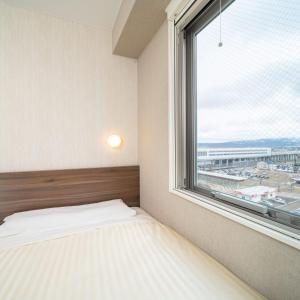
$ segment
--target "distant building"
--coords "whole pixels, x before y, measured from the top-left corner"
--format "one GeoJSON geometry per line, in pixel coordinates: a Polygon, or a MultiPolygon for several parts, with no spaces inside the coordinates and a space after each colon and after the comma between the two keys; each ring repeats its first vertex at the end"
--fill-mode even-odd
{"type": "Polygon", "coordinates": [[[247,178],[239,176],[235,176],[213,172],[209,172],[200,170],[198,170],[197,175],[198,173],[197,181],[198,185],[202,185],[201,186],[205,185],[209,188],[213,188],[214,185],[218,186],[218,190],[222,186],[226,188],[224,189],[237,189],[239,188],[241,183],[247,179],[247,178]]]}
{"type": "MultiPolygon", "coordinates": [[[[257,162],[276,163],[283,161],[294,161],[300,157],[300,150],[288,149],[257,148],[203,148],[199,147],[197,151],[197,162],[200,169],[208,170],[212,169],[225,168],[235,167],[256,166],[257,162]]],[[[300,167],[300,160],[299,165],[300,167]]]]}
{"type": "Polygon", "coordinates": [[[277,192],[276,188],[269,187],[265,186],[252,186],[254,187],[250,187],[236,190],[234,192],[236,196],[242,198],[242,199],[257,202],[259,202],[263,200],[267,200],[274,199],[277,195],[276,191],[277,192]]]}
{"type": "Polygon", "coordinates": [[[219,167],[228,167],[241,165],[245,165],[249,162],[267,161],[271,156],[271,148],[199,148],[197,154],[198,164],[199,168],[209,166],[218,168],[219,167]]]}

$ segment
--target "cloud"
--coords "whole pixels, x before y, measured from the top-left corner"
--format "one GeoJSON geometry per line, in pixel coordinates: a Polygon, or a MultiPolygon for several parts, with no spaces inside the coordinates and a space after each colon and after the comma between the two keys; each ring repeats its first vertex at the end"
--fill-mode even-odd
{"type": "Polygon", "coordinates": [[[300,119],[299,115],[300,107],[300,95],[295,95],[294,90],[290,86],[285,86],[277,91],[274,95],[261,103],[256,105],[246,105],[242,104],[219,107],[199,108],[198,113],[198,134],[199,138],[210,138],[226,140],[236,140],[264,138],[291,137],[300,136],[300,119]]]}
{"type": "Polygon", "coordinates": [[[287,86],[291,87],[292,98],[300,95],[300,59],[296,64],[295,62],[289,63],[279,63],[268,65],[263,69],[251,74],[244,76],[242,74],[238,81],[233,82],[227,85],[217,85],[212,89],[202,88],[200,83],[200,88],[198,88],[198,103],[201,108],[212,108],[218,106],[217,108],[235,106],[249,106],[250,108],[254,105],[260,105],[266,102],[270,105],[270,98],[283,88],[287,86]]]}
{"type": "MultiPolygon", "coordinates": [[[[229,140],[286,137],[300,136],[300,4],[295,1],[291,1],[288,6],[284,1],[277,1],[277,6],[265,11],[266,19],[255,14],[256,22],[251,22],[251,1],[236,1],[242,5],[230,10],[226,10],[223,20],[225,24],[228,16],[227,32],[224,36],[224,47],[217,48],[218,26],[217,19],[198,35],[197,47],[198,55],[197,67],[198,105],[198,138],[204,140],[229,140]],[[243,18],[239,18],[243,2],[247,7],[246,14],[243,18]],[[299,11],[293,9],[296,4],[299,11]],[[274,26],[265,27],[266,24],[274,26]],[[298,19],[294,16],[298,13],[298,19]]],[[[252,12],[262,12],[262,4],[258,5],[252,1],[252,12]]]]}

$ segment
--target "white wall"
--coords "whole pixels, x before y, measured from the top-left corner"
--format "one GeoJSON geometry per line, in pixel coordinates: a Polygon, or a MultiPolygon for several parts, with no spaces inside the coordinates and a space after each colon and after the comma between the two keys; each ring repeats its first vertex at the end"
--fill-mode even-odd
{"type": "Polygon", "coordinates": [[[184,199],[174,196],[168,192],[168,76],[167,23],[165,22],[138,60],[138,126],[139,130],[138,137],[138,153],[141,176],[141,206],[160,221],[170,226],[197,245],[228,268],[246,282],[270,299],[281,300],[299,299],[300,291],[300,251],[279,242],[266,236],[205,209],[184,199]]]}
{"type": "Polygon", "coordinates": [[[12,171],[54,169],[124,165],[137,164],[137,61],[112,55],[111,32],[98,30],[44,15],[8,6],[0,2],[0,172],[12,171]],[[113,151],[106,144],[106,137],[113,132],[119,133],[125,140],[122,149],[113,151]]]}

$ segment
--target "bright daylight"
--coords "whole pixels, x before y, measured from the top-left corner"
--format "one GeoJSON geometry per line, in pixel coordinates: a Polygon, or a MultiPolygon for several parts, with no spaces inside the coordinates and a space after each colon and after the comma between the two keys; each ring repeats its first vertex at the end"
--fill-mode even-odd
{"type": "Polygon", "coordinates": [[[290,1],[279,1],[265,0],[261,1],[242,0],[233,2],[223,13],[221,23],[222,47],[218,47],[220,32],[220,17],[215,19],[197,35],[197,89],[198,185],[213,190],[222,191],[246,200],[252,201],[295,214],[300,214],[300,51],[294,51],[300,48],[300,2],[296,0],[290,1]]]}

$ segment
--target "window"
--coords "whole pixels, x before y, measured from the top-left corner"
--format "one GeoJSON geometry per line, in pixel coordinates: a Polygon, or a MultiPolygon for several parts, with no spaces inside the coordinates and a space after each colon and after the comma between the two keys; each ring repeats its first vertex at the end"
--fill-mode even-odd
{"type": "Polygon", "coordinates": [[[207,196],[221,203],[225,203],[298,230],[300,229],[300,53],[300,0],[279,0],[275,2],[271,0],[217,0],[209,2],[199,13],[176,24],[177,33],[175,94],[176,98],[176,188],[207,196]]]}

